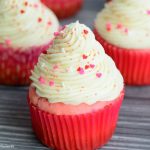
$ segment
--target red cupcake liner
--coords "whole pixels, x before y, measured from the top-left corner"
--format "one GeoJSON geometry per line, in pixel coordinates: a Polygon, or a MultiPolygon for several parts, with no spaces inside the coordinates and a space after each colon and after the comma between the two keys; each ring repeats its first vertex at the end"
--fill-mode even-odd
{"type": "Polygon", "coordinates": [[[62,19],[75,15],[76,12],[81,8],[83,4],[83,0],[41,0],[42,4],[43,3],[53,11],[59,19],[62,19]]]}
{"type": "Polygon", "coordinates": [[[101,43],[105,50],[108,55],[112,57],[112,58],[115,62],[118,69],[119,69],[123,76],[126,84],[133,85],[150,85],[150,49],[127,49],[118,47],[109,43],[102,38],[96,29],[94,29],[94,33],[97,40],[101,43]]]}
{"type": "Polygon", "coordinates": [[[45,44],[45,45],[37,47],[33,47],[23,50],[20,48],[14,50],[13,48],[7,47],[0,45],[0,84],[9,85],[28,85],[30,82],[29,77],[31,73],[30,72],[33,68],[36,63],[37,63],[38,57],[40,54],[40,53],[44,52],[48,49],[49,45],[50,44],[45,44]]]}
{"type": "Polygon", "coordinates": [[[53,148],[57,150],[93,150],[106,144],[111,137],[115,130],[119,112],[122,102],[124,95],[124,90],[117,99],[111,104],[107,105],[103,108],[99,110],[94,112],[76,115],[57,115],[48,113],[41,110],[36,106],[30,103],[28,98],[32,121],[32,126],[37,136],[42,142],[45,145],[49,147],[53,148]]]}

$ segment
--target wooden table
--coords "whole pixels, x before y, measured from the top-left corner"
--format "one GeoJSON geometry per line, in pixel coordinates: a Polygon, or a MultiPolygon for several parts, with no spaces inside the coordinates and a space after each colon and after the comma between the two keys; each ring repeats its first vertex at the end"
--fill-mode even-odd
{"type": "MultiPolygon", "coordinates": [[[[125,99],[121,108],[119,120],[117,126],[116,132],[113,136],[111,140],[107,145],[102,148],[102,150],[150,150],[150,86],[148,87],[126,87],[126,92],[125,99]]],[[[27,106],[26,98],[28,87],[12,87],[0,86],[0,150],[6,149],[21,150],[49,150],[38,141],[33,133],[31,126],[31,122],[29,114],[29,110],[27,106]]],[[[76,16],[74,18],[63,21],[62,24],[68,23],[72,21],[79,20],[84,23],[91,27],[92,27],[93,21],[97,12],[103,7],[104,1],[102,0],[85,0],[85,4],[83,10],[76,16]]]]}

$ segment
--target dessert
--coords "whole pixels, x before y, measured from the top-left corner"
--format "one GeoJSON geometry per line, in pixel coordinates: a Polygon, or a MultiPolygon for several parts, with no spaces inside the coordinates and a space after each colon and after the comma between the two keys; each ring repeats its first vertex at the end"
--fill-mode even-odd
{"type": "Polygon", "coordinates": [[[112,2],[105,4],[105,8],[97,15],[95,22],[95,27],[94,32],[97,40],[101,43],[105,50],[107,54],[111,56],[115,62],[117,67],[121,72],[124,78],[126,84],[133,85],[149,85],[150,83],[150,33],[150,3],[146,0],[138,0],[140,1],[132,0],[113,0],[112,2]]]}
{"type": "Polygon", "coordinates": [[[38,0],[12,0],[8,1],[4,0],[0,0],[0,16],[1,20],[0,25],[0,78],[0,84],[17,85],[24,85],[29,84],[30,71],[36,63],[40,53],[46,51],[48,48],[54,35],[54,32],[58,30],[59,24],[57,19],[53,12],[48,9],[38,0]]]}
{"type": "Polygon", "coordinates": [[[53,10],[55,14],[56,14],[58,18],[62,19],[73,16],[74,15],[79,11],[83,4],[83,0],[41,0],[44,4],[52,10],[53,10]]]}
{"type": "Polygon", "coordinates": [[[47,53],[40,55],[37,65],[35,66],[31,76],[32,83],[29,90],[28,102],[29,104],[31,115],[33,128],[37,136],[42,142],[44,144],[55,149],[66,150],[93,150],[104,145],[111,137],[115,129],[120,107],[124,96],[124,90],[123,79],[120,73],[117,69],[112,59],[106,55],[103,48],[95,39],[94,35],[90,29],[84,25],[77,22],[76,23],[72,23],[64,27],[56,36],[51,47],[47,51],[47,53]]]}

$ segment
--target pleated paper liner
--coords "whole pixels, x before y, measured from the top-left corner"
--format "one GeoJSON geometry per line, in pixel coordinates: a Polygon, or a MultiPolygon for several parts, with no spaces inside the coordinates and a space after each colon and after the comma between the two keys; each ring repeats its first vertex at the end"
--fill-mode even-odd
{"type": "MultiPolygon", "coordinates": [[[[150,85],[150,49],[127,49],[118,47],[111,44],[104,40],[100,35],[96,29],[94,29],[94,33],[96,37],[97,40],[101,43],[104,48],[106,53],[110,56],[112,57],[112,58],[115,62],[118,69],[119,69],[123,76],[126,84],[131,85],[150,85]]],[[[114,37],[115,39],[115,36],[114,37]]]]}
{"type": "Polygon", "coordinates": [[[77,13],[82,6],[83,4],[83,0],[41,0],[42,2],[54,12],[59,19],[62,19],[75,15],[75,13],[77,13]]]}
{"type": "Polygon", "coordinates": [[[34,130],[37,136],[42,142],[43,144],[56,150],[94,150],[106,144],[111,137],[115,130],[119,112],[122,101],[123,100],[124,92],[121,92],[120,96],[115,100],[114,100],[112,104],[107,105],[99,110],[94,112],[84,114],[76,115],[57,115],[48,113],[41,110],[29,102],[30,100],[28,99],[31,114],[33,130],[34,130]]]}
{"type": "Polygon", "coordinates": [[[1,45],[0,46],[0,84],[9,85],[28,85],[30,82],[29,78],[31,69],[33,69],[34,66],[37,62],[39,55],[47,50],[49,46],[49,44],[45,44],[45,45],[37,47],[33,47],[23,50],[20,48],[14,50],[13,48],[9,47],[5,47],[1,45]]]}

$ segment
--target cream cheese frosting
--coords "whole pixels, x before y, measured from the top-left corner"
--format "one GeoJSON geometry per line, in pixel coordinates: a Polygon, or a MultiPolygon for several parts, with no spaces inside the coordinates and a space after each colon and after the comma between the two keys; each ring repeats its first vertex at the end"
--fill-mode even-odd
{"type": "Polygon", "coordinates": [[[17,48],[26,48],[34,46],[40,46],[44,44],[48,44],[49,43],[51,38],[53,38],[53,33],[58,30],[59,24],[57,19],[53,12],[41,4],[40,0],[0,0],[0,44],[8,44],[12,47],[17,48]]]}
{"type": "Polygon", "coordinates": [[[66,26],[63,30],[55,34],[56,36],[51,47],[47,50],[47,54],[41,54],[37,64],[32,72],[31,80],[33,81],[32,85],[36,88],[36,93],[40,96],[48,99],[50,103],[62,102],[62,103],[75,105],[83,103],[89,104],[93,104],[98,101],[108,101],[115,100],[120,94],[123,89],[123,79],[120,73],[117,69],[114,62],[109,56],[105,54],[103,47],[96,41],[94,35],[90,29],[84,25],[77,22],[66,26]]]}
{"type": "Polygon", "coordinates": [[[132,49],[130,48],[137,49],[145,49],[150,48],[150,4],[149,0],[114,0],[110,2],[106,4],[105,3],[105,7],[100,13],[99,12],[95,21],[95,26],[100,35],[107,41],[110,43],[123,48],[132,49]]]}

